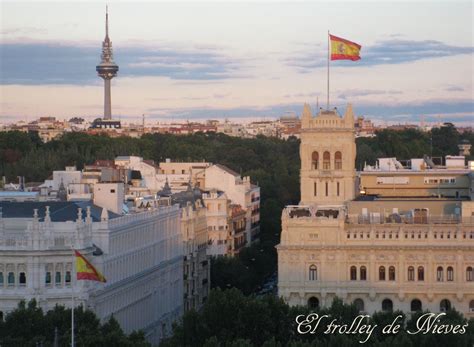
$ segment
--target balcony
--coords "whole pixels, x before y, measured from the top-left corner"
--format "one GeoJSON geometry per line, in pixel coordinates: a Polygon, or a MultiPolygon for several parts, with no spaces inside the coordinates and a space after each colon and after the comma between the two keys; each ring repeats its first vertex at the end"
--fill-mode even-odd
{"type": "Polygon", "coordinates": [[[420,216],[392,214],[388,216],[382,216],[379,214],[373,214],[371,215],[354,215],[346,216],[345,222],[348,224],[393,224],[397,225],[404,224],[453,224],[474,224],[474,217],[462,217],[458,215],[448,215],[434,216],[420,215],[420,216]]]}

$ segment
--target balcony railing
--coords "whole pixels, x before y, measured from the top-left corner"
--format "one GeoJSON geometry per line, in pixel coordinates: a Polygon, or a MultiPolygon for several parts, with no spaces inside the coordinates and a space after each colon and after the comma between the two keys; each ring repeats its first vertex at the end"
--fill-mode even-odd
{"type": "Polygon", "coordinates": [[[428,216],[424,215],[418,216],[393,214],[389,216],[382,216],[377,214],[375,215],[358,215],[346,216],[346,223],[351,224],[460,224],[458,223],[467,224],[474,224],[474,217],[462,217],[458,215],[438,215],[428,216]]]}

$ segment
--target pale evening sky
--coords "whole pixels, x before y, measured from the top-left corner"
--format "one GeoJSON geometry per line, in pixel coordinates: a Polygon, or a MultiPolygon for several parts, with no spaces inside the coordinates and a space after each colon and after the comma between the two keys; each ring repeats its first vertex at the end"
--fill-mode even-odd
{"type": "MultiPolygon", "coordinates": [[[[321,107],[326,104],[326,77],[327,31],[358,43],[362,46],[360,61],[331,61],[331,106],[343,107],[351,101],[356,113],[380,121],[394,122],[419,121],[423,115],[426,121],[452,121],[461,125],[474,124],[473,77],[474,72],[473,25],[473,2],[450,1],[304,2],[280,3],[264,1],[254,2],[137,2],[109,1],[110,36],[114,47],[114,59],[120,69],[117,77],[112,80],[112,110],[114,117],[139,121],[143,112],[149,121],[168,119],[249,118],[276,117],[288,112],[300,114],[305,101],[315,108],[318,97],[321,107]]],[[[64,118],[79,116],[91,119],[103,114],[103,81],[96,75],[95,66],[99,63],[101,44],[104,37],[105,2],[89,1],[75,2],[1,1],[0,48],[0,123],[49,115],[64,118]]]]}

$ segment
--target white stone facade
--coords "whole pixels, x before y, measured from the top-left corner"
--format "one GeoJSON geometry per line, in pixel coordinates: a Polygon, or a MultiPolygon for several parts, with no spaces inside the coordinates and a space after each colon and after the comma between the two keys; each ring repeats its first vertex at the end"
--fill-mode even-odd
{"type": "MultiPolygon", "coordinates": [[[[79,211],[76,220],[52,221],[48,213],[39,212],[45,217],[34,217],[32,212],[30,218],[14,218],[0,217],[0,310],[4,314],[14,309],[20,300],[29,300],[35,298],[43,309],[48,310],[58,304],[70,307],[73,292],[77,305],[82,304],[94,310],[100,319],[106,320],[113,314],[127,334],[139,328],[144,331],[148,340],[154,344],[171,331],[171,323],[181,316],[183,309],[183,249],[179,223],[180,213],[178,205],[108,219],[108,213],[101,213],[101,220],[91,216],[90,209],[79,211]],[[88,258],[107,279],[105,284],[88,281],[76,281],[71,246],[88,258]],[[97,256],[92,255],[97,246],[103,253],[97,256]]],[[[49,203],[43,203],[42,210],[49,203]]]]}

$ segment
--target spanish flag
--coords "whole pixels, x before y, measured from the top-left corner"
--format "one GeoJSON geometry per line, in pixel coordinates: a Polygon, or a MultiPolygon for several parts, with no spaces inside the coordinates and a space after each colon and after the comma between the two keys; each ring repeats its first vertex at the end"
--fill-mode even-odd
{"type": "Polygon", "coordinates": [[[361,46],[358,44],[345,39],[341,38],[331,35],[330,34],[331,52],[331,60],[350,60],[355,61],[360,60],[360,52],[361,46]]]}
{"type": "Polygon", "coordinates": [[[78,251],[74,249],[76,260],[76,268],[77,280],[89,280],[101,282],[106,282],[105,277],[78,251]]]}

